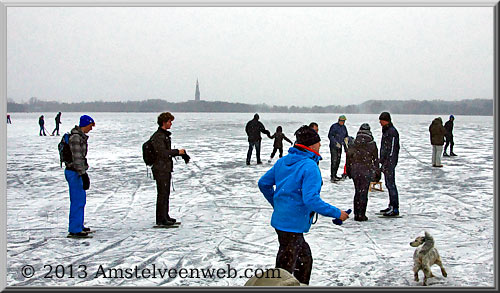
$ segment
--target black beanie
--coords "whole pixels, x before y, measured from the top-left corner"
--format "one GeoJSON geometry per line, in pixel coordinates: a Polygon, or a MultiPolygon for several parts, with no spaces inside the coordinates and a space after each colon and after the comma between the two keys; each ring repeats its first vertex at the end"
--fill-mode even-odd
{"type": "Polygon", "coordinates": [[[295,133],[296,139],[297,137],[296,143],[299,144],[306,146],[310,146],[315,144],[321,141],[319,134],[313,129],[306,125],[302,125],[295,133]]]}
{"type": "Polygon", "coordinates": [[[391,117],[389,112],[382,112],[379,117],[379,120],[383,120],[386,121],[391,122],[391,117]]]}

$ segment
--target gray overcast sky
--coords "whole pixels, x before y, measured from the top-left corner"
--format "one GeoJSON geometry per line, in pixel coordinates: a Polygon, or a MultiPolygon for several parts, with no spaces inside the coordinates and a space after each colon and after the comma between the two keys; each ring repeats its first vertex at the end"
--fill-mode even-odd
{"type": "Polygon", "coordinates": [[[458,100],[470,98],[493,98],[493,8],[488,7],[211,7],[7,7],[7,97],[15,101],[26,101],[31,97],[69,102],[101,100],[110,101],[158,98],[176,102],[194,99],[196,78],[199,79],[202,100],[301,106],[358,104],[370,99],[431,99],[458,100]]]}

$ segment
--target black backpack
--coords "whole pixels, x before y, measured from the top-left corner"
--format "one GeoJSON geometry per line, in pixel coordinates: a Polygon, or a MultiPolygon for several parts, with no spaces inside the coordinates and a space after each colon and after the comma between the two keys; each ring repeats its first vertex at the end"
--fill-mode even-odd
{"type": "Polygon", "coordinates": [[[72,159],[72,155],[71,150],[69,144],[70,133],[65,133],[61,139],[60,143],[58,144],[58,148],[60,159],[60,166],[62,167],[63,162],[67,163],[71,163],[73,161],[72,159]]]}
{"type": "Polygon", "coordinates": [[[149,140],[145,142],[142,146],[143,158],[144,161],[147,166],[152,166],[153,164],[156,160],[156,154],[151,138],[149,140]]]}

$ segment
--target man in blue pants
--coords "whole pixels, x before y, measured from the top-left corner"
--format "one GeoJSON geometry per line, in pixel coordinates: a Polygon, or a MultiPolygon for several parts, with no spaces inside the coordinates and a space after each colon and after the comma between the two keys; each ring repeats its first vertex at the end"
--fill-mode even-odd
{"type": "Polygon", "coordinates": [[[68,237],[86,238],[91,229],[84,227],[84,209],[86,202],[86,190],[88,190],[90,186],[90,181],[87,172],[88,166],[86,157],[88,144],[87,145],[88,136],[86,135],[95,125],[94,119],[87,115],[82,115],[80,119],[79,125],[74,127],[71,131],[68,143],[71,151],[72,157],[71,162],[65,162],[66,167],[65,172],[65,177],[68,182],[69,187],[70,199],[69,228],[69,233],[68,237]]]}

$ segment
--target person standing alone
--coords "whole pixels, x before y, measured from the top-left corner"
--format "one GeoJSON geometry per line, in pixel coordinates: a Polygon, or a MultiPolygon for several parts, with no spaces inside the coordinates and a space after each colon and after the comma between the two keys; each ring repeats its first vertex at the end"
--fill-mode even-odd
{"type": "Polygon", "coordinates": [[[61,117],[62,113],[60,112],[56,115],[55,120],[55,128],[52,133],[51,135],[54,136],[54,134],[57,130],[57,136],[59,136],[59,124],[62,124],[60,120],[61,120],[61,117]]]}
{"type": "Polygon", "coordinates": [[[444,167],[441,164],[441,157],[443,149],[445,135],[446,131],[443,126],[441,117],[439,117],[434,119],[429,127],[430,137],[432,148],[432,167],[444,167]]]}
{"type": "Polygon", "coordinates": [[[446,151],[448,146],[450,146],[450,156],[457,156],[453,151],[454,144],[453,137],[454,117],[453,115],[450,115],[449,120],[445,123],[444,127],[446,131],[445,137],[446,141],[446,143],[444,147],[444,151],[443,156],[449,156],[446,151]]]}
{"type": "Polygon", "coordinates": [[[330,142],[329,146],[331,155],[331,181],[337,181],[343,178],[337,176],[337,172],[339,167],[342,151],[342,145],[347,152],[347,147],[345,144],[345,138],[348,137],[348,133],[347,129],[345,125],[346,118],[343,114],[338,118],[338,122],[331,125],[328,135],[330,142]]]}
{"type": "Polygon", "coordinates": [[[65,177],[69,186],[70,202],[69,225],[69,233],[68,237],[88,237],[88,232],[90,232],[90,228],[84,226],[84,210],[86,203],[86,191],[90,186],[90,180],[87,171],[89,167],[86,158],[88,147],[87,141],[88,139],[87,133],[91,131],[95,125],[94,119],[87,115],[82,115],[78,126],[76,126],[71,130],[68,142],[71,153],[72,162],[65,162],[65,177]]]}
{"type": "Polygon", "coordinates": [[[183,158],[187,156],[185,149],[171,149],[171,132],[167,130],[172,127],[172,123],[175,117],[169,112],[164,112],[159,115],[157,119],[158,129],[152,136],[151,139],[156,155],[155,161],[152,167],[153,177],[156,182],[157,188],[156,219],[156,224],[160,226],[173,225],[177,222],[175,218],[170,217],[169,212],[169,202],[171,179],[171,174],[173,171],[173,162],[172,158],[176,156],[183,156],[183,158]]]}
{"type": "Polygon", "coordinates": [[[395,181],[395,169],[398,162],[399,148],[400,150],[399,139],[399,134],[398,132],[392,123],[390,113],[386,112],[382,112],[379,117],[379,121],[382,128],[382,136],[380,150],[380,169],[384,175],[385,183],[389,193],[389,204],[388,208],[379,211],[385,216],[393,217],[399,215],[399,203],[398,192],[395,181]]]}

